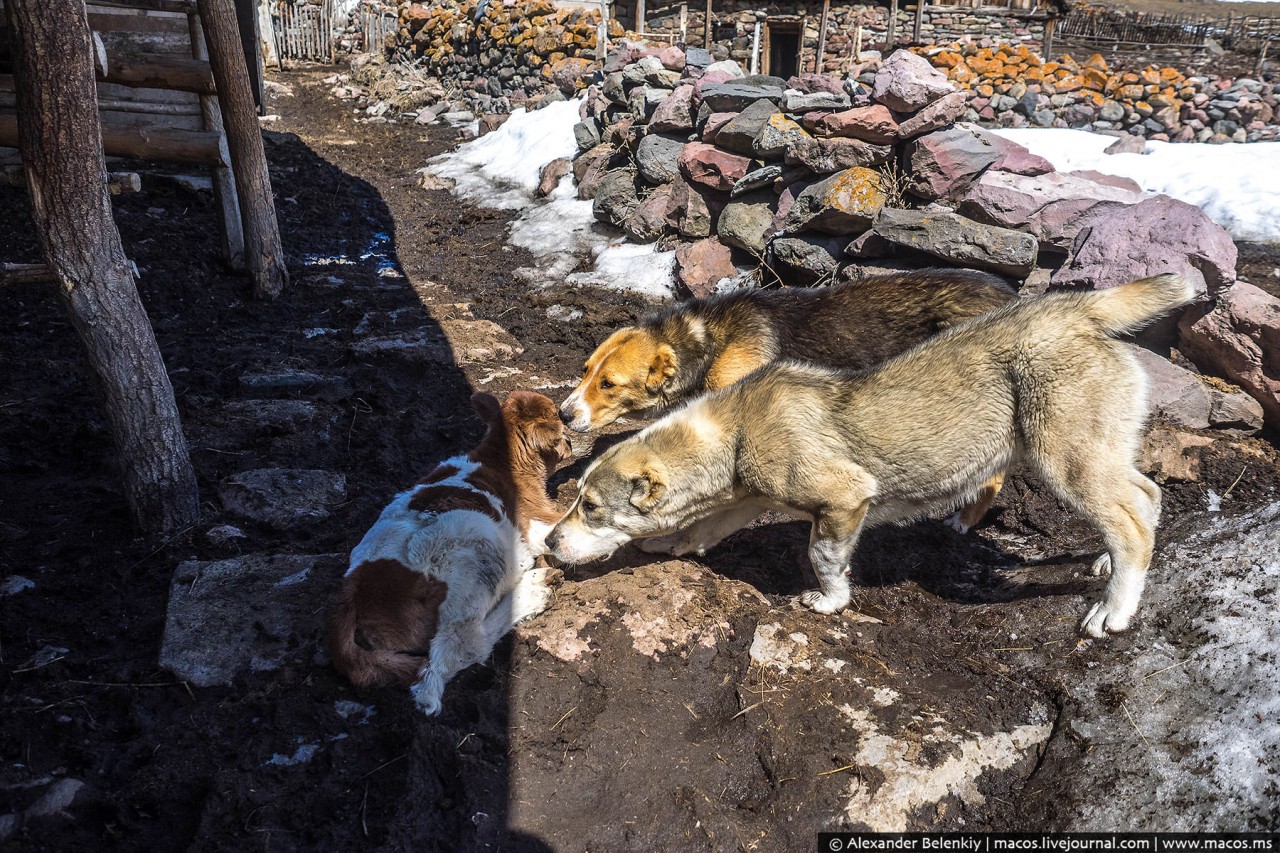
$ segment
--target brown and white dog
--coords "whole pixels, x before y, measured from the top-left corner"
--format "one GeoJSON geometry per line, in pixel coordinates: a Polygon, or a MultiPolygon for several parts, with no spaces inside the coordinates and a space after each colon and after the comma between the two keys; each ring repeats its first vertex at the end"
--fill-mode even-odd
{"type": "Polygon", "coordinates": [[[543,569],[533,569],[536,558],[545,552],[544,538],[560,514],[546,494],[547,478],[572,451],[553,402],[541,394],[514,390],[501,406],[490,394],[476,393],[471,402],[489,429],[480,444],[468,454],[445,460],[417,486],[396,496],[354,550],[330,625],[330,653],[335,667],[356,686],[396,683],[408,685],[420,709],[428,715],[438,713],[445,684],[459,671],[488,657],[498,640],[518,622],[543,610],[550,599],[543,569]]]}

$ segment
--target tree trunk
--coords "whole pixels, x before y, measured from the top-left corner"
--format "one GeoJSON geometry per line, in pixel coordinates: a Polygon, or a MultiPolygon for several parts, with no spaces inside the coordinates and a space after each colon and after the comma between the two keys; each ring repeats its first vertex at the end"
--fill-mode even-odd
{"type": "Polygon", "coordinates": [[[231,156],[242,219],[245,242],[245,259],[257,298],[274,298],[281,293],[288,280],[273,201],[271,184],[244,54],[240,39],[232,0],[197,0],[231,156]]]}
{"type": "Polygon", "coordinates": [[[136,522],[147,532],[169,532],[196,522],[200,511],[196,483],[171,386],[149,320],[138,296],[131,263],[126,257],[112,215],[97,107],[91,42],[83,0],[9,0],[5,5],[16,63],[21,152],[26,172],[30,202],[42,250],[59,283],[61,297],[82,340],[104,399],[124,477],[126,498],[136,522]]]}

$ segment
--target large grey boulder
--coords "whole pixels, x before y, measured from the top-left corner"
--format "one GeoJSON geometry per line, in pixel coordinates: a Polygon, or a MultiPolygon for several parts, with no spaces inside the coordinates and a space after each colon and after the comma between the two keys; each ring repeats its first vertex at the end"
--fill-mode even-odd
{"type": "Polygon", "coordinates": [[[747,107],[719,128],[715,137],[715,144],[719,147],[743,155],[756,156],[754,145],[756,138],[774,115],[779,112],[777,106],[768,100],[758,100],[747,107]]]}
{"type": "Polygon", "coordinates": [[[788,285],[812,285],[816,283],[832,281],[840,264],[847,238],[838,236],[800,235],[785,237],[777,237],[770,242],[769,247],[772,258],[772,267],[788,285]]]}
{"type": "Polygon", "coordinates": [[[874,166],[886,162],[892,154],[892,146],[875,144],[858,139],[837,137],[827,138],[806,137],[797,139],[784,150],[784,162],[789,165],[802,166],[816,174],[827,174],[858,166],[874,166]]]}
{"type": "Polygon", "coordinates": [[[641,139],[636,150],[637,171],[644,180],[651,184],[662,184],[670,182],[678,173],[678,160],[686,142],[684,136],[650,133],[641,139]]]}
{"type": "Polygon", "coordinates": [[[867,230],[884,205],[886,197],[883,189],[882,176],[873,170],[861,167],[853,167],[806,186],[796,195],[785,215],[783,230],[788,233],[803,231],[819,231],[832,234],[857,234],[867,230]]]}
{"type": "Polygon", "coordinates": [[[771,100],[775,106],[782,100],[783,88],[765,85],[755,85],[745,81],[717,83],[701,86],[698,90],[702,103],[706,104],[713,112],[740,112],[757,101],[763,99],[771,100]]]}
{"type": "Polygon", "coordinates": [[[874,234],[894,244],[923,252],[954,264],[988,270],[1019,278],[1025,277],[1034,269],[1038,251],[1037,241],[1030,234],[981,224],[950,212],[896,210],[886,208],[880,212],[873,226],[874,234]]]}
{"type": "Polygon", "coordinates": [[[1190,371],[1149,350],[1134,346],[1133,351],[1147,374],[1149,405],[1152,417],[1178,427],[1201,430],[1210,428],[1231,430],[1236,433],[1254,433],[1263,426],[1263,409],[1259,403],[1243,391],[1220,382],[1212,384],[1190,371]]]}
{"type": "Polygon", "coordinates": [[[757,156],[770,159],[780,158],[792,146],[802,141],[811,139],[810,134],[798,123],[780,113],[773,113],[761,127],[752,145],[752,151],[757,156]]]}
{"type": "Polygon", "coordinates": [[[217,561],[186,561],[178,566],[172,578],[159,664],[181,679],[199,687],[230,685],[237,674],[275,670],[290,662],[310,667],[323,645],[325,616],[346,565],[345,554],[287,555],[258,554],[217,561]]]}
{"type": "Polygon", "coordinates": [[[772,226],[777,198],[771,190],[758,190],[731,200],[723,209],[716,224],[716,231],[721,241],[728,245],[743,249],[758,257],[764,254],[766,237],[772,226]]]}
{"type": "Polygon", "coordinates": [[[616,169],[607,173],[597,188],[593,202],[593,215],[599,221],[618,226],[625,222],[639,203],[639,198],[634,181],[633,173],[627,169],[616,169]]]}
{"type": "Polygon", "coordinates": [[[928,60],[905,49],[899,49],[882,62],[875,74],[872,95],[875,100],[900,113],[910,113],[921,109],[955,91],[944,73],[934,68],[928,60]]]}

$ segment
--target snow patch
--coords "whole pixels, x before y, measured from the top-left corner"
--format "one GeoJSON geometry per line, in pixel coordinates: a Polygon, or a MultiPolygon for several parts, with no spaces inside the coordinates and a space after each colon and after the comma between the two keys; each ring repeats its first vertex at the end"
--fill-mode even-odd
{"type": "Polygon", "coordinates": [[[509,243],[533,254],[535,264],[514,271],[520,279],[535,287],[563,284],[624,290],[659,300],[674,297],[675,252],[659,252],[654,244],[639,245],[626,242],[619,232],[594,220],[591,201],[578,200],[572,176],[566,176],[545,201],[533,198],[542,168],[551,161],[576,154],[573,127],[578,121],[580,100],[555,103],[532,113],[518,110],[497,130],[431,161],[430,173],[454,181],[453,193],[480,206],[521,212],[510,228],[509,243]]]}
{"type": "Polygon", "coordinates": [[[906,832],[909,816],[922,806],[935,803],[952,794],[968,805],[979,806],[986,802],[976,783],[985,771],[1007,769],[1022,760],[1031,749],[1047,740],[1053,730],[1050,724],[1032,724],[1016,727],[1013,731],[967,737],[961,732],[950,732],[938,725],[921,737],[921,741],[952,746],[951,754],[938,765],[915,763],[921,752],[921,743],[898,739],[880,732],[874,717],[864,709],[844,705],[839,709],[858,729],[858,749],[851,762],[856,765],[873,767],[883,775],[884,782],[874,787],[857,778],[850,783],[846,815],[850,821],[863,824],[878,832],[906,832]]]}
{"type": "Polygon", "coordinates": [[[809,638],[799,632],[787,634],[779,623],[757,625],[749,651],[751,661],[761,666],[767,666],[784,672],[794,669],[809,671],[811,667],[808,650],[809,638]]]}
{"type": "Polygon", "coordinates": [[[1280,242],[1280,151],[1280,145],[1267,143],[1219,145],[1147,141],[1145,153],[1107,154],[1103,152],[1116,138],[1081,130],[1052,128],[1024,129],[996,129],[992,131],[1049,160],[1060,171],[1091,170],[1133,179],[1147,192],[1164,194],[1201,208],[1210,219],[1227,230],[1236,241],[1280,242]]]}
{"type": "Polygon", "coordinates": [[[33,581],[25,577],[18,575],[10,575],[0,582],[0,597],[6,597],[15,595],[28,589],[33,589],[36,585],[33,581]]]}

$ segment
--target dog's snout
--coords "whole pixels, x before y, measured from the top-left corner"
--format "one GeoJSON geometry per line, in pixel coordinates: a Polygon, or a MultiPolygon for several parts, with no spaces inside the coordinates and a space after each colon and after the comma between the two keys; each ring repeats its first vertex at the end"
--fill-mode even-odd
{"type": "Polygon", "coordinates": [[[561,407],[558,411],[559,417],[562,423],[566,425],[570,424],[573,420],[574,416],[572,412],[568,411],[565,407],[561,407]]]}
{"type": "Polygon", "coordinates": [[[554,550],[559,543],[559,528],[553,528],[546,536],[544,540],[546,546],[548,550],[554,550]]]}

